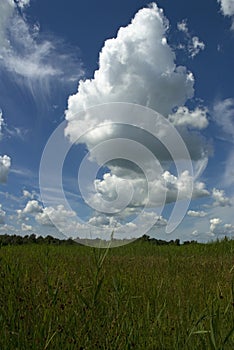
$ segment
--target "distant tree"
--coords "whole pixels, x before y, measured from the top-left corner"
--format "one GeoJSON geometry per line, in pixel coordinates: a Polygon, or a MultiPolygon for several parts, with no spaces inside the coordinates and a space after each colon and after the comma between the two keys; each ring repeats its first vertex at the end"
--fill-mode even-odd
{"type": "Polygon", "coordinates": [[[36,235],[35,234],[31,234],[28,238],[28,243],[36,243],[36,235]]]}
{"type": "Polygon", "coordinates": [[[141,240],[145,241],[149,241],[150,240],[150,236],[146,235],[145,233],[141,238],[141,240]]]}

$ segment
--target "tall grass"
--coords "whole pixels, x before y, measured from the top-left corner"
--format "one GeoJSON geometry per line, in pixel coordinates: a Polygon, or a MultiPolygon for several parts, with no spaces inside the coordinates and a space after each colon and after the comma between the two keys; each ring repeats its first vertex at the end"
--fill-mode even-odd
{"type": "Polygon", "coordinates": [[[104,349],[122,350],[127,349],[177,350],[190,349],[209,350],[234,349],[234,242],[230,241],[204,245],[194,244],[187,246],[155,246],[149,243],[135,243],[118,248],[102,250],[79,246],[50,246],[42,245],[8,246],[0,248],[0,350],[85,349],[89,350],[104,349]]]}

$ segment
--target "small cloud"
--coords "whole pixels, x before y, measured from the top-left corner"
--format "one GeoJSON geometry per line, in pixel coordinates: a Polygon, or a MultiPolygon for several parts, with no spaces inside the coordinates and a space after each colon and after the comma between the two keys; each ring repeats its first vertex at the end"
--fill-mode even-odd
{"type": "Polygon", "coordinates": [[[23,197],[32,199],[32,195],[29,191],[25,190],[21,191],[23,192],[23,197]]]}
{"type": "Polygon", "coordinates": [[[225,194],[224,190],[220,190],[215,188],[213,188],[212,193],[212,197],[214,200],[213,206],[216,207],[218,206],[223,207],[229,206],[233,205],[231,203],[230,197],[229,199],[225,194]]]}
{"type": "Polygon", "coordinates": [[[24,231],[32,231],[33,227],[30,225],[28,225],[24,223],[22,223],[21,226],[21,230],[24,231]]]}
{"type": "Polygon", "coordinates": [[[37,196],[35,192],[32,192],[32,193],[25,189],[22,191],[22,193],[24,198],[31,199],[31,200],[35,199],[36,195],[37,196]]]}
{"type": "Polygon", "coordinates": [[[188,31],[187,20],[183,19],[182,21],[177,23],[177,28],[178,30],[187,34],[188,34],[188,31]]]}
{"type": "Polygon", "coordinates": [[[205,45],[204,42],[200,41],[198,37],[197,36],[193,36],[191,41],[189,45],[188,44],[188,48],[191,58],[194,58],[198,53],[199,55],[199,52],[204,50],[205,49],[205,45]]]}
{"type": "Polygon", "coordinates": [[[199,230],[195,230],[191,233],[193,234],[191,235],[196,237],[200,235],[198,231],[199,230]]]}
{"type": "Polygon", "coordinates": [[[11,165],[11,158],[9,156],[5,155],[4,156],[0,156],[0,183],[4,184],[5,182],[6,184],[7,180],[11,165]]]}
{"type": "Polygon", "coordinates": [[[117,220],[117,219],[112,216],[108,216],[103,214],[102,215],[98,214],[97,215],[90,218],[88,222],[88,224],[93,225],[91,226],[102,227],[106,227],[115,228],[120,225],[117,220]]]}
{"type": "Polygon", "coordinates": [[[199,211],[189,210],[187,213],[188,216],[193,217],[198,217],[202,218],[200,217],[204,217],[208,214],[207,213],[203,211],[199,211]]]}
{"type": "Polygon", "coordinates": [[[217,51],[220,52],[222,51],[222,47],[219,43],[217,46],[217,51]]]}
{"type": "Polygon", "coordinates": [[[180,22],[177,23],[177,29],[185,35],[185,42],[184,44],[180,43],[177,47],[177,49],[183,50],[188,52],[190,57],[193,58],[201,51],[203,51],[205,48],[205,44],[196,36],[192,36],[189,31],[188,29],[187,20],[186,21],[185,19],[180,22]]]}

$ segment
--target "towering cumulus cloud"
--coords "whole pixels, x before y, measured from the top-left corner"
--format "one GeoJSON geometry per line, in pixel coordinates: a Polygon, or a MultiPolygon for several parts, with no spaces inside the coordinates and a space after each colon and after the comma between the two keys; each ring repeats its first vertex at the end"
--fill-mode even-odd
{"type": "Polygon", "coordinates": [[[72,138],[76,136],[76,130],[77,126],[74,122],[74,114],[82,110],[97,104],[115,101],[136,103],[150,107],[165,115],[171,112],[172,108],[178,106],[183,105],[187,99],[192,97],[194,93],[194,79],[192,73],[188,72],[185,67],[175,66],[175,54],[167,43],[166,35],[168,27],[168,23],[161,10],[154,4],[149,8],[145,8],[139,11],[131,23],[126,27],[118,29],[117,38],[106,40],[99,57],[99,68],[94,74],[94,78],[90,80],[80,81],[78,88],[78,93],[70,97],[68,103],[68,109],[66,113],[66,118],[68,122],[67,134],[72,138]]]}
{"type": "MultiPolygon", "coordinates": [[[[93,79],[80,80],[77,93],[68,98],[68,107],[65,114],[67,122],[65,133],[71,142],[77,142],[77,138],[82,134],[82,130],[86,130],[103,122],[102,117],[89,113],[77,114],[88,108],[99,104],[113,102],[122,102],[133,103],[149,107],[160,113],[170,120],[180,132],[188,147],[192,159],[196,161],[202,161],[205,156],[203,141],[191,128],[199,130],[205,128],[208,124],[206,117],[206,109],[198,106],[194,112],[183,107],[188,99],[192,98],[194,94],[194,78],[192,73],[182,66],[177,66],[175,54],[169,45],[166,38],[169,25],[162,11],[154,3],[150,7],[139,10],[129,25],[119,29],[116,38],[106,40],[99,56],[99,68],[94,73],[93,79]]],[[[149,199],[151,207],[155,206],[162,190],[166,192],[167,202],[175,201],[177,190],[182,187],[185,197],[191,185],[191,179],[187,171],[179,177],[170,174],[168,165],[159,169],[155,180],[147,184],[142,178],[142,174],[134,168],[130,171],[130,167],[127,162],[115,160],[109,163],[110,174],[104,175],[102,180],[98,180],[93,183],[97,194],[91,194],[92,202],[98,205],[101,198],[113,199],[116,195],[115,187],[119,184],[127,189],[132,186],[134,192],[130,206],[137,208],[145,204],[149,188],[153,194],[149,199]],[[120,178],[128,178],[127,182],[121,182],[120,178]]],[[[127,126],[116,126],[112,125],[94,129],[82,138],[89,150],[100,142],[113,138],[124,137],[128,139],[134,139],[134,130],[127,126]]],[[[135,130],[135,139],[142,144],[150,149],[163,164],[168,161],[168,153],[145,132],[135,130]]],[[[194,197],[208,195],[204,183],[196,183],[194,189],[194,197]]],[[[144,158],[145,168],[150,169],[151,165],[144,158]]],[[[147,122],[142,117],[142,130],[147,122]]],[[[127,120],[131,119],[134,126],[134,115],[127,120]]]]}

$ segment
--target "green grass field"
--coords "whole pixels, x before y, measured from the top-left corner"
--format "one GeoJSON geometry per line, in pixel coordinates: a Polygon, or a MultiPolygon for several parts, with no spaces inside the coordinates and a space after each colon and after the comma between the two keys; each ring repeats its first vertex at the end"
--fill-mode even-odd
{"type": "Polygon", "coordinates": [[[234,241],[224,241],[219,243],[176,246],[158,246],[145,242],[137,242],[122,247],[106,250],[75,245],[59,246],[34,244],[17,246],[5,246],[0,249],[0,350],[82,349],[90,350],[103,349],[141,349],[145,350],[198,349],[210,350],[234,349],[234,241]]]}

